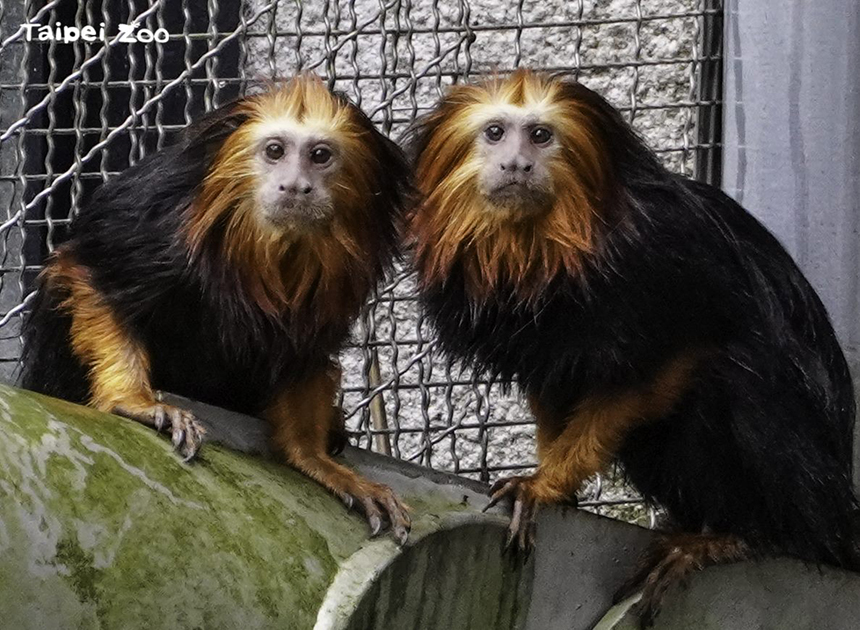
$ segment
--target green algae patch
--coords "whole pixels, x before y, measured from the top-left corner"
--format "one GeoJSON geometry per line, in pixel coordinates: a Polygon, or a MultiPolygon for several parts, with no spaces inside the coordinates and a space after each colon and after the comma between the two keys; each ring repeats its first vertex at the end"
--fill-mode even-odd
{"type": "Polygon", "coordinates": [[[354,553],[366,539],[366,524],[313,482],[286,467],[207,444],[199,461],[186,466],[174,455],[168,441],[138,424],[68,403],[0,385],[0,617],[8,628],[309,628],[340,563],[354,553]]]}

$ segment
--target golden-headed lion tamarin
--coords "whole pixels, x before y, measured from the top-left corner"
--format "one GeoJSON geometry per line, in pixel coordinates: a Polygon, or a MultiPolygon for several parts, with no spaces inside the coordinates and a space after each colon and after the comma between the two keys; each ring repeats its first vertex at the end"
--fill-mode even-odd
{"type": "Polygon", "coordinates": [[[317,78],[301,75],[266,93],[249,96],[215,110],[184,131],[178,141],[108,181],[72,223],[70,239],[55,251],[43,272],[25,331],[22,383],[25,387],[123,415],[159,429],[170,427],[175,447],[188,459],[200,448],[201,429],[190,413],[159,402],[156,391],[165,390],[241,412],[261,415],[272,423],[274,440],[288,462],[364,512],[375,534],[388,522],[398,540],[405,540],[410,526],[409,515],[388,487],[369,482],[330,458],[328,441],[342,429],[342,417],[335,405],[340,373],[333,358],[347,338],[351,323],[396,252],[398,226],[410,186],[409,168],[399,148],[378,132],[358,108],[331,92],[317,78]]]}
{"type": "Polygon", "coordinates": [[[533,475],[500,480],[491,490],[493,500],[513,499],[510,539],[529,546],[535,507],[571,499],[584,481],[616,460],[644,498],[665,508],[676,530],[651,549],[642,572],[630,583],[646,587],[639,607],[644,622],[651,620],[666,585],[701,566],[763,554],[783,554],[854,569],[860,568],[860,556],[853,521],[858,504],[851,487],[852,429],[856,404],[847,366],[822,303],[778,241],[747,212],[718,189],[668,172],[607,101],[580,84],[519,70],[507,78],[454,87],[413,130],[412,145],[421,200],[410,221],[422,299],[444,351],[501,379],[515,381],[526,395],[537,422],[539,465],[533,475]]]}

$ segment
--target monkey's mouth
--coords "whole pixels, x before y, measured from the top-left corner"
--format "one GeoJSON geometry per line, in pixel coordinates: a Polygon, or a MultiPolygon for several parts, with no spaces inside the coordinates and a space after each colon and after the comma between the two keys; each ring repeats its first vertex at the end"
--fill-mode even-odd
{"type": "Polygon", "coordinates": [[[489,188],[485,193],[486,198],[494,205],[509,207],[513,206],[536,211],[546,204],[550,196],[547,191],[540,187],[535,186],[533,182],[512,179],[500,182],[489,188]]]}
{"type": "Polygon", "coordinates": [[[265,217],[270,224],[281,229],[304,229],[324,226],[330,222],[334,215],[331,204],[308,201],[306,202],[286,201],[267,207],[265,217]]]}
{"type": "Polygon", "coordinates": [[[521,194],[529,191],[530,187],[527,182],[511,181],[499,185],[491,191],[494,194],[521,194]]]}
{"type": "Polygon", "coordinates": [[[493,187],[493,191],[516,190],[527,190],[531,188],[531,184],[529,180],[509,179],[500,182],[493,187]]]}

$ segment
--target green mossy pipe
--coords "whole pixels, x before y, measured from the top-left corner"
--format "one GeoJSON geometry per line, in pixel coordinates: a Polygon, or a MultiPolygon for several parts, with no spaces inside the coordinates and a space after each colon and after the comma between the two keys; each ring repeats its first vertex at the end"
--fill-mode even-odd
{"type": "Polygon", "coordinates": [[[391,484],[412,507],[416,523],[409,545],[402,550],[386,537],[368,541],[366,523],[316,484],[286,466],[207,443],[196,462],[181,464],[166,439],[135,423],[58,400],[0,385],[0,626],[19,629],[287,628],[328,630],[338,628],[520,628],[529,594],[531,567],[499,554],[505,519],[501,514],[480,515],[480,494],[467,485],[427,480],[417,469],[374,459],[352,462],[364,473],[391,484]]]}

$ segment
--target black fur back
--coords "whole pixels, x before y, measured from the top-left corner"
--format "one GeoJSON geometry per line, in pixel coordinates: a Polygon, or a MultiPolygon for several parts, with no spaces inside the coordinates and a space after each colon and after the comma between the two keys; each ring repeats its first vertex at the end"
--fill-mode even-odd
{"type": "MultiPolygon", "coordinates": [[[[852,444],[855,404],[850,373],[822,303],[785,250],[758,221],[718,189],[669,173],[604,99],[579,86],[575,92],[597,109],[616,184],[613,206],[601,208],[606,218],[594,254],[584,254],[583,271],[575,276],[559,275],[535,304],[517,299],[512,286],[503,286],[485,302],[470,295],[462,266],[458,262],[446,278],[424,288],[423,302],[446,352],[501,379],[512,379],[544,406],[564,415],[590,394],[612,395],[648,382],[668,360],[689,347],[706,350],[706,358],[695,373],[692,387],[669,417],[633,430],[624,443],[619,458],[630,480],[647,499],[663,506],[683,529],[739,534],[761,552],[782,553],[860,570],[860,557],[854,527],[857,501],[852,491],[852,444]]],[[[420,152],[429,134],[418,130],[416,152],[420,152]]]]}
{"type": "MultiPolygon", "coordinates": [[[[145,347],[151,362],[153,387],[246,413],[256,413],[268,403],[276,388],[305,377],[310,371],[324,367],[346,340],[351,322],[348,317],[341,320],[320,322],[312,304],[272,317],[252,302],[222,257],[207,256],[191,262],[184,226],[188,210],[225,139],[246,121],[232,102],[210,113],[181,133],[176,142],[106,182],[72,223],[70,237],[62,248],[91,273],[93,284],[126,330],[145,347]]],[[[21,383],[24,387],[82,403],[89,397],[86,371],[69,347],[70,318],[57,306],[65,297],[49,289],[43,281],[25,326],[25,345],[21,383]]],[[[376,179],[370,189],[378,192],[371,201],[377,248],[366,252],[369,267],[380,277],[396,255],[397,231],[410,180],[408,166],[398,147],[376,131],[367,117],[354,108],[354,119],[367,131],[368,154],[358,158],[373,161],[376,179]]]]}

